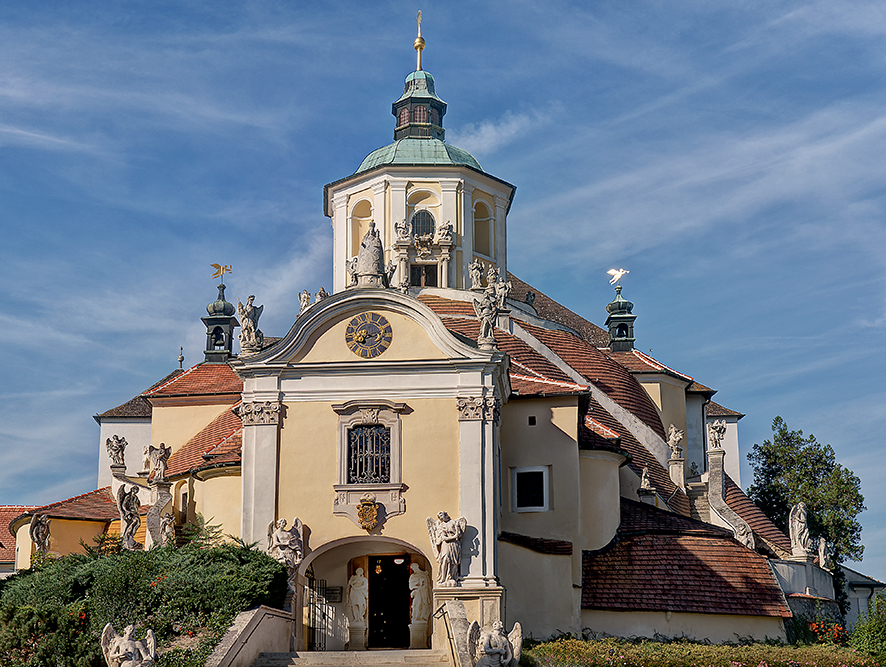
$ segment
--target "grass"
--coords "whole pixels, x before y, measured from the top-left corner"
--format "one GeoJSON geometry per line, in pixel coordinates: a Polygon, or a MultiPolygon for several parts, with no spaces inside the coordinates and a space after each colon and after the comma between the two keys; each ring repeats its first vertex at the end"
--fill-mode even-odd
{"type": "Polygon", "coordinates": [[[849,648],[828,644],[802,646],[756,643],[741,645],[717,645],[681,640],[662,642],[647,640],[632,641],[607,638],[596,640],[563,639],[542,643],[525,650],[520,664],[529,667],[707,667],[873,667],[884,665],[882,661],[849,648]]]}

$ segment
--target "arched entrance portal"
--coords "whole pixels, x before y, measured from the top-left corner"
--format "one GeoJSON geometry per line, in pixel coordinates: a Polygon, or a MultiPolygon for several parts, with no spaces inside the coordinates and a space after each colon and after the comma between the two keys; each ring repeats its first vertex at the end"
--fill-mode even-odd
{"type": "Polygon", "coordinates": [[[302,611],[301,618],[296,612],[297,644],[302,650],[347,650],[429,648],[429,630],[427,624],[419,627],[412,623],[409,580],[415,566],[430,576],[431,570],[428,558],[420,549],[402,540],[377,536],[359,536],[330,542],[312,551],[299,567],[298,601],[294,608],[302,611]],[[353,592],[349,600],[349,581],[353,583],[353,592]]]}

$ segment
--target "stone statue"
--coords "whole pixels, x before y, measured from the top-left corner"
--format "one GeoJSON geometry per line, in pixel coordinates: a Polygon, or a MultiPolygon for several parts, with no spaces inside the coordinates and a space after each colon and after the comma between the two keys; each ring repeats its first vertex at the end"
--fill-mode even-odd
{"type": "Polygon", "coordinates": [[[697,463],[693,461],[690,465],[689,470],[689,476],[692,477],[698,476],[700,474],[699,472],[698,465],[697,463]]]}
{"type": "Polygon", "coordinates": [[[482,283],[483,265],[477,258],[469,265],[469,270],[471,281],[471,290],[482,290],[483,288],[482,283]]]}
{"type": "Polygon", "coordinates": [[[167,462],[171,454],[171,446],[167,446],[161,442],[158,448],[150,445],[148,451],[150,459],[154,472],[154,482],[166,481],[167,462]]]}
{"type": "Polygon", "coordinates": [[[112,465],[125,466],[124,451],[128,443],[124,438],[115,434],[106,440],[106,447],[109,455],[112,461],[112,465]]]}
{"type": "Polygon", "coordinates": [[[299,314],[303,313],[307,310],[310,305],[311,299],[311,293],[304,289],[303,291],[299,293],[299,297],[300,309],[299,314]]]}
{"type": "Polygon", "coordinates": [[[374,221],[370,221],[368,230],[363,238],[356,258],[355,273],[358,286],[377,287],[382,287],[385,274],[384,252],[381,242],[379,232],[376,228],[374,221]]]}
{"type": "Polygon", "coordinates": [[[30,523],[29,532],[30,538],[39,552],[44,554],[49,551],[50,541],[50,524],[51,520],[45,515],[38,514],[33,516],[30,523]]]}
{"type": "Polygon", "coordinates": [[[426,521],[431,544],[439,567],[437,582],[440,587],[454,587],[459,585],[461,552],[461,540],[464,534],[467,523],[464,517],[454,520],[444,511],[437,513],[437,521],[428,517],[426,521]]]}
{"type": "Polygon", "coordinates": [[[428,572],[423,571],[417,563],[412,563],[410,567],[412,573],[409,578],[408,583],[411,594],[411,623],[427,623],[430,615],[432,603],[431,600],[431,591],[430,576],[428,572]]]}
{"type": "Polygon", "coordinates": [[[726,421],[721,419],[708,424],[707,427],[708,432],[709,448],[712,449],[719,449],[726,431],[726,421]]]}
{"type": "Polygon", "coordinates": [[[174,546],[176,542],[174,523],[174,517],[170,512],[162,516],[160,525],[161,529],[161,546],[174,546]]]}
{"type": "Polygon", "coordinates": [[[684,439],[684,431],[677,429],[675,425],[672,422],[669,426],[667,434],[667,443],[671,451],[671,458],[681,458],[683,450],[678,444],[684,439]]]}
{"type": "Polygon", "coordinates": [[[517,667],[521,656],[523,639],[521,624],[516,622],[509,636],[504,634],[504,627],[501,621],[493,621],[490,631],[482,631],[477,621],[472,621],[467,633],[467,645],[472,664],[476,667],[517,667]]]}
{"type": "Polygon", "coordinates": [[[811,545],[807,521],[807,508],[805,502],[800,502],[792,507],[789,517],[789,530],[793,556],[808,556],[811,545]]]}
{"type": "Polygon", "coordinates": [[[349,277],[349,286],[353,286],[357,284],[356,268],[357,262],[357,256],[345,261],[345,268],[347,273],[349,277]]]}
{"type": "Polygon", "coordinates": [[[742,521],[733,527],[733,533],[736,540],[746,547],[752,550],[754,549],[754,540],[752,531],[747,523],[742,521]]]}
{"type": "Polygon", "coordinates": [[[384,287],[391,287],[392,281],[393,276],[397,269],[397,264],[391,259],[385,267],[385,272],[384,287]]]}
{"type": "Polygon", "coordinates": [[[534,302],[536,298],[536,294],[532,291],[528,291],[523,299],[525,303],[530,306],[534,306],[534,302]]]}
{"type": "Polygon", "coordinates": [[[356,572],[351,576],[348,582],[347,617],[351,623],[364,623],[368,605],[368,579],[365,577],[363,568],[357,568],[356,572]]]}
{"type": "Polygon", "coordinates": [[[151,467],[151,462],[149,449],[151,444],[147,443],[143,447],[143,451],[142,470],[139,474],[145,477],[149,475],[151,467]]]}
{"type": "Polygon", "coordinates": [[[250,295],[245,306],[238,301],[238,311],[241,327],[241,332],[239,336],[242,351],[257,351],[261,349],[263,341],[263,334],[258,327],[258,321],[263,311],[263,306],[253,306],[255,295],[250,295]]]}
{"type": "Polygon", "coordinates": [[[494,285],[496,300],[496,304],[499,311],[503,311],[507,310],[506,301],[512,289],[512,285],[510,281],[506,281],[502,278],[497,281],[494,285]]]}
{"type": "Polygon", "coordinates": [[[328,297],[329,295],[323,287],[321,286],[320,290],[316,293],[315,298],[315,303],[317,303],[328,297]]]}
{"type": "Polygon", "coordinates": [[[108,667],[148,667],[156,664],[157,657],[156,648],[157,644],[155,636],[152,630],[148,629],[144,640],[138,641],[134,638],[135,626],[131,624],[124,629],[123,635],[118,635],[111,624],[107,623],[102,632],[100,642],[108,667]]]}
{"type": "Polygon", "coordinates": [[[411,224],[406,219],[402,219],[394,223],[395,232],[398,241],[405,242],[410,241],[411,233],[411,224]]]}
{"type": "Polygon", "coordinates": [[[640,489],[647,490],[654,490],[649,478],[649,473],[648,466],[644,466],[642,470],[641,476],[640,489]]]}
{"type": "Polygon", "coordinates": [[[493,288],[499,279],[499,270],[495,266],[490,264],[487,269],[486,274],[487,288],[493,288]]]}
{"type": "Polygon", "coordinates": [[[819,566],[824,569],[828,569],[827,566],[828,560],[833,553],[833,546],[829,543],[828,543],[824,537],[819,537],[818,544],[818,550],[819,566]]]}
{"type": "Polygon", "coordinates": [[[133,486],[128,493],[124,484],[121,484],[117,493],[117,505],[121,518],[121,544],[124,549],[133,550],[138,550],[143,546],[135,540],[135,535],[141,524],[141,518],[139,514],[140,501],[138,495],[138,487],[133,486]]]}
{"type": "Polygon", "coordinates": [[[499,313],[495,299],[491,291],[487,289],[482,295],[480,300],[473,299],[473,307],[476,315],[480,323],[480,329],[477,340],[478,346],[481,350],[490,350],[495,348],[496,342],[494,334],[494,330],[497,318],[499,313]]]}
{"type": "Polygon", "coordinates": [[[304,557],[304,525],[298,518],[294,518],[290,529],[286,529],[287,520],[282,518],[268,524],[268,553],[276,560],[286,566],[289,573],[290,582],[293,581],[298,568],[304,557]]]}
{"type": "Polygon", "coordinates": [[[451,221],[447,221],[447,222],[439,226],[438,230],[437,239],[437,244],[449,244],[453,243],[454,230],[451,221]]]}
{"type": "Polygon", "coordinates": [[[408,294],[409,289],[410,285],[409,277],[404,275],[401,279],[398,285],[398,291],[404,294],[408,294]]]}

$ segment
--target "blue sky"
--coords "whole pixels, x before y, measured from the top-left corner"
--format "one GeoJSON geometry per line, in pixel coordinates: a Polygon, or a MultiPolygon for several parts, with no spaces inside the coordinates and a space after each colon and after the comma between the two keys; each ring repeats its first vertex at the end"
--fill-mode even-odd
{"type": "Polygon", "coordinates": [[[4,3],[0,9],[0,359],[0,503],[45,503],[95,488],[99,429],[91,416],[124,402],[174,368],[180,345],[189,365],[202,359],[204,307],[215,297],[210,262],[230,263],[229,301],[256,293],[266,335],[282,335],[295,319],[299,289],[331,288],[331,228],[321,209],[322,185],[352,173],[366,154],[392,140],[391,106],[414,64],[415,13],[424,10],[425,63],[447,103],[447,141],[473,152],[485,170],[518,186],[509,221],[509,269],[598,324],[612,295],[606,269],[628,267],[623,294],[635,303],[637,347],[719,391],[714,400],[748,415],[739,424],[744,453],[768,436],[774,415],[834,446],[840,461],[860,476],[865,494],[863,571],[886,581],[886,467],[881,445],[886,406],[882,344],[886,325],[886,48],[886,6],[879,2],[546,2],[412,3],[156,2],[4,3]]]}

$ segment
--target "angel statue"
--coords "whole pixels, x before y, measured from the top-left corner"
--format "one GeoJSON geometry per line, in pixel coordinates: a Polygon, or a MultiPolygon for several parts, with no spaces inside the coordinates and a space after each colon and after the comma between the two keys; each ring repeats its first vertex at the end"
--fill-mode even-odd
{"type": "Polygon", "coordinates": [[[157,657],[156,648],[157,644],[155,636],[152,630],[148,629],[144,640],[140,641],[135,639],[135,625],[129,625],[125,628],[122,635],[118,635],[111,624],[107,623],[102,632],[100,642],[108,667],[148,667],[156,664],[157,657]]]}
{"type": "Polygon", "coordinates": [[[35,545],[38,551],[42,553],[49,551],[50,543],[50,526],[51,520],[45,515],[38,514],[33,516],[30,523],[29,532],[30,538],[35,545]]]}
{"type": "Polygon", "coordinates": [[[106,440],[106,446],[109,456],[112,461],[112,465],[124,466],[125,464],[124,454],[127,443],[126,439],[117,435],[114,435],[106,440]]]}
{"type": "Polygon", "coordinates": [[[286,529],[287,522],[284,517],[274,522],[270,522],[268,526],[268,553],[277,561],[287,566],[291,580],[304,556],[304,525],[298,518],[294,518],[290,529],[286,529]]]}
{"type": "Polygon", "coordinates": [[[464,516],[456,520],[451,519],[445,510],[437,513],[437,521],[428,517],[426,522],[431,543],[439,568],[437,582],[440,587],[457,587],[460,574],[461,542],[467,524],[464,516]]]}
{"type": "Polygon", "coordinates": [[[258,321],[263,311],[263,306],[253,306],[255,295],[250,295],[245,306],[238,300],[238,314],[241,326],[240,340],[241,346],[241,350],[248,351],[257,351],[261,349],[263,342],[263,334],[258,327],[258,321]]]}
{"type": "Polygon", "coordinates": [[[495,326],[498,315],[497,303],[493,293],[487,290],[483,292],[480,300],[473,299],[473,307],[476,315],[480,323],[480,329],[477,341],[480,349],[490,350],[494,348],[496,344],[494,333],[495,326]]]}
{"type": "Polygon", "coordinates": [[[721,444],[726,432],[726,421],[721,419],[708,424],[707,427],[708,433],[709,449],[717,449],[721,448],[721,444]]]}
{"type": "Polygon", "coordinates": [[[138,486],[133,486],[127,493],[125,484],[121,484],[117,492],[117,505],[121,518],[121,533],[122,545],[124,549],[133,550],[140,549],[142,545],[135,540],[135,535],[141,524],[141,518],[139,514],[140,503],[138,493],[138,486]]]}
{"type": "Polygon", "coordinates": [[[522,629],[519,622],[515,623],[511,632],[506,636],[504,632],[504,627],[502,621],[494,621],[491,627],[491,631],[482,631],[477,621],[473,621],[468,629],[467,638],[467,644],[472,664],[476,667],[517,667],[521,656],[523,639],[522,629]]]}
{"type": "Polygon", "coordinates": [[[172,452],[171,446],[167,446],[163,443],[160,443],[159,447],[149,446],[148,452],[154,471],[154,481],[166,481],[167,462],[172,452]]]}
{"type": "Polygon", "coordinates": [[[678,444],[684,439],[684,431],[680,430],[672,423],[669,426],[667,434],[667,443],[671,451],[672,458],[680,458],[683,450],[678,444]]]}

